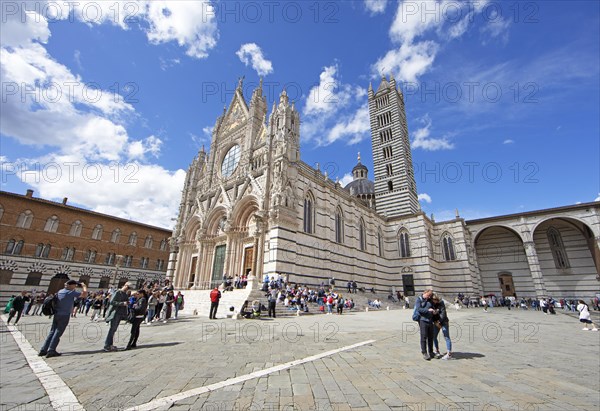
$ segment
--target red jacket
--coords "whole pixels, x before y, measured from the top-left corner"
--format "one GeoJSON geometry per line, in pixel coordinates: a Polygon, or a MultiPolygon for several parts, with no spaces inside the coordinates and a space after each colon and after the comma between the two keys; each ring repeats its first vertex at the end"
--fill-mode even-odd
{"type": "Polygon", "coordinates": [[[221,297],[221,294],[219,290],[215,288],[211,291],[210,296],[211,302],[218,302],[221,297]]]}

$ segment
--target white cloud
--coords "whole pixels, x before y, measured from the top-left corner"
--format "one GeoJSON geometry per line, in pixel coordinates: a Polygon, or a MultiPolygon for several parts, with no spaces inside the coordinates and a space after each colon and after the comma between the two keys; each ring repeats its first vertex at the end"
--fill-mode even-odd
{"type": "Polygon", "coordinates": [[[304,115],[308,116],[313,115],[329,115],[335,113],[341,108],[347,105],[352,97],[352,87],[346,84],[342,84],[338,77],[339,68],[337,64],[332,65],[324,68],[319,77],[319,84],[311,89],[306,100],[306,104],[304,110],[304,115]]]}
{"type": "Polygon", "coordinates": [[[445,138],[430,138],[432,121],[428,115],[426,115],[422,118],[417,120],[424,124],[424,126],[413,133],[413,140],[411,146],[414,149],[420,148],[428,151],[447,150],[455,148],[453,144],[445,138]]]}
{"type": "Polygon", "coordinates": [[[140,160],[145,158],[146,154],[150,154],[154,157],[158,157],[162,145],[162,141],[158,138],[154,136],[150,136],[144,140],[140,140],[130,143],[128,149],[128,155],[129,159],[133,159],[140,160]]]}
{"type": "Polygon", "coordinates": [[[352,181],[353,181],[353,177],[351,173],[346,173],[340,180],[340,184],[343,188],[344,187],[352,181]]]}
{"type": "Polygon", "coordinates": [[[257,44],[253,43],[247,43],[242,45],[236,54],[239,58],[246,66],[251,65],[254,70],[256,71],[259,76],[264,76],[269,74],[273,72],[272,62],[264,58],[263,53],[261,49],[257,44]]]}
{"type": "Polygon", "coordinates": [[[432,201],[431,197],[427,194],[425,193],[421,193],[423,194],[418,194],[418,201],[423,201],[427,203],[431,203],[432,201]]]}
{"type": "Polygon", "coordinates": [[[386,8],[388,1],[389,0],[364,0],[364,4],[366,9],[373,15],[379,14],[384,12],[386,8]]]}
{"type": "Polygon", "coordinates": [[[347,118],[340,121],[331,128],[326,138],[326,144],[330,144],[344,137],[349,137],[348,143],[349,145],[356,144],[363,140],[365,137],[369,136],[370,130],[370,120],[368,107],[364,106],[359,109],[352,115],[347,118]]]}
{"type": "MultiPolygon", "coordinates": [[[[511,23],[509,18],[504,19],[499,15],[488,16],[488,23],[481,28],[481,32],[488,35],[493,38],[499,38],[502,42],[506,43],[508,40],[508,30],[511,23]]],[[[484,45],[486,42],[484,39],[484,45]]]]}
{"type": "MultiPolygon", "coordinates": [[[[372,66],[372,77],[378,77],[384,74],[393,73],[398,80],[410,82],[416,82],[418,78],[430,70],[440,49],[440,43],[431,39],[423,40],[417,40],[434,31],[440,39],[451,40],[461,37],[465,34],[476,15],[482,13],[488,1],[484,0],[476,2],[455,2],[447,0],[417,2],[411,1],[400,1],[393,21],[389,31],[389,37],[395,46],[391,49],[372,66]]],[[[496,35],[506,29],[500,18],[495,20],[486,26],[492,36],[496,35]]]]}
{"type": "Polygon", "coordinates": [[[600,193],[598,193],[598,197],[595,198],[594,201],[600,201],[600,193]]]}
{"type": "Polygon", "coordinates": [[[306,100],[304,108],[304,120],[301,124],[302,139],[314,139],[318,145],[328,145],[342,138],[347,139],[348,144],[354,144],[359,142],[367,135],[370,128],[368,108],[364,104],[365,89],[347,84],[342,83],[339,77],[339,68],[337,63],[324,68],[319,77],[319,84],[311,88],[306,100]]]}
{"type": "Polygon", "coordinates": [[[510,139],[507,139],[503,141],[503,144],[513,144],[515,143],[514,140],[510,139]]]}
{"type": "Polygon", "coordinates": [[[195,58],[204,58],[208,56],[208,51],[216,46],[218,34],[214,10],[212,5],[208,2],[186,1],[164,1],[153,0],[141,2],[141,17],[145,18],[149,24],[146,34],[151,43],[158,44],[175,41],[181,46],[187,48],[186,55],[195,58]]]}
{"type": "MultiPolygon", "coordinates": [[[[119,95],[107,90],[95,90],[87,86],[84,80],[56,61],[43,46],[50,36],[47,18],[29,13],[22,22],[20,14],[6,16],[6,23],[1,26],[0,81],[4,87],[0,113],[0,131],[4,137],[12,137],[21,144],[39,148],[52,147],[53,153],[33,158],[20,158],[17,164],[24,164],[16,174],[24,183],[36,189],[42,197],[52,199],[70,198],[72,202],[91,209],[166,227],[172,226],[170,219],[177,213],[185,173],[183,170],[170,171],[156,165],[145,164],[147,157],[159,157],[162,141],[155,136],[131,139],[125,127],[127,121],[136,116],[135,109],[119,95]]],[[[155,43],[170,37],[188,47],[188,54],[201,57],[207,41],[192,36],[193,16],[184,15],[184,8],[199,8],[196,2],[168,2],[169,12],[162,16],[149,17],[144,11],[137,17],[154,21],[148,29],[149,39],[153,33],[155,43]],[[177,28],[168,29],[169,24],[177,24],[177,28]]],[[[85,22],[90,25],[109,21],[106,15],[102,21],[85,22]]],[[[111,21],[116,25],[127,29],[125,22],[111,21]]],[[[167,2],[153,2],[148,10],[167,2]]],[[[101,2],[97,7],[114,6],[108,2],[101,2]]],[[[15,174],[14,162],[6,165],[11,167],[10,174],[15,174]]],[[[85,16],[82,11],[77,19],[82,20],[85,16]]],[[[143,5],[147,2],[129,3],[143,5]]]]}
{"type": "Polygon", "coordinates": [[[405,82],[416,82],[420,76],[426,73],[430,68],[434,61],[439,48],[438,44],[433,41],[423,41],[415,44],[405,43],[395,49],[390,50],[373,65],[373,72],[386,74],[391,72],[394,73],[397,80],[405,82]]]}
{"type": "Polygon", "coordinates": [[[81,157],[51,154],[43,158],[29,160],[30,169],[19,172],[20,179],[35,189],[41,197],[48,199],[61,199],[68,196],[70,202],[86,206],[92,210],[167,228],[172,227],[171,218],[175,216],[179,205],[181,192],[185,178],[185,170],[169,171],[157,165],[146,165],[135,161],[124,163],[89,162],[81,157]]]}

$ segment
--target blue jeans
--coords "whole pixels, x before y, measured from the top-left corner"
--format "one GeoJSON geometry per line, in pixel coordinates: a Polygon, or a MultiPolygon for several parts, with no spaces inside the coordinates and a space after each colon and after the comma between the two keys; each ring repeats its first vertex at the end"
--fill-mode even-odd
{"type": "Polygon", "coordinates": [[[147,314],[147,322],[150,323],[154,317],[155,313],[155,308],[149,308],[147,314]]]}
{"type": "Polygon", "coordinates": [[[180,309],[180,304],[176,303],[174,304],[175,310],[175,314],[174,318],[177,319],[178,317],[178,312],[180,309]]]}
{"type": "MultiPolygon", "coordinates": [[[[446,324],[442,324],[442,326],[441,330],[445,339],[446,343],[447,351],[450,352],[452,351],[452,347],[451,340],[449,334],[449,325],[447,322],[446,324]]],[[[440,330],[437,326],[434,325],[434,343],[436,351],[439,351],[438,339],[438,335],[440,330]]]]}
{"type": "Polygon", "coordinates": [[[44,344],[40,350],[42,352],[55,351],[60,341],[60,339],[67,327],[70,319],[70,315],[64,315],[60,316],[54,315],[52,325],[50,331],[44,344]]]}

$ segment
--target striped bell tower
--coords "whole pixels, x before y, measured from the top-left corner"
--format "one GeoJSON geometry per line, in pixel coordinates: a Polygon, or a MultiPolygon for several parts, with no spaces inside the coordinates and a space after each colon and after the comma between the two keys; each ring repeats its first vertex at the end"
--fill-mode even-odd
{"type": "Polygon", "coordinates": [[[384,75],[376,92],[369,84],[368,97],[374,168],[375,198],[376,210],[381,214],[390,217],[413,214],[420,211],[412,161],[404,103],[402,92],[397,89],[395,79],[391,75],[389,82],[384,75]]]}

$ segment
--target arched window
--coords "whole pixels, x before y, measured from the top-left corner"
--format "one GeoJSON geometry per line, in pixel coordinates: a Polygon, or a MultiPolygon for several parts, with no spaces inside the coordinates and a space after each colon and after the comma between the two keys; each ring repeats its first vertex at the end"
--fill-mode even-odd
{"type": "Polygon", "coordinates": [[[106,255],[105,264],[108,265],[112,265],[115,263],[116,255],[115,253],[109,253],[106,255]]]}
{"type": "Polygon", "coordinates": [[[408,231],[407,231],[403,229],[399,233],[399,254],[401,258],[407,258],[411,256],[410,244],[409,235],[408,231]]]}
{"type": "Polygon", "coordinates": [[[73,236],[79,237],[81,234],[82,228],[82,224],[80,220],[77,220],[73,222],[70,230],[70,235],[73,236]]]}
{"type": "Polygon", "coordinates": [[[364,220],[361,217],[359,224],[359,244],[361,252],[366,250],[366,232],[364,220]]]}
{"type": "Polygon", "coordinates": [[[456,255],[454,247],[454,243],[452,238],[449,233],[442,236],[442,245],[443,257],[445,261],[452,261],[456,260],[456,255]]]}
{"type": "Polygon", "coordinates": [[[2,205],[0,205],[0,220],[2,219],[4,211],[4,209],[2,205]]]}
{"type": "Polygon", "coordinates": [[[22,228],[29,229],[33,220],[33,214],[30,210],[26,210],[19,215],[16,226],[19,228],[22,228]]]}
{"type": "Polygon", "coordinates": [[[58,217],[55,214],[47,219],[44,229],[44,231],[55,233],[57,232],[59,221],[58,217]]]}
{"type": "Polygon", "coordinates": [[[121,232],[120,229],[116,228],[118,229],[113,230],[110,241],[114,243],[117,243],[119,240],[121,232]]]}
{"type": "Polygon", "coordinates": [[[167,247],[167,241],[168,240],[164,239],[162,240],[161,241],[160,246],[160,250],[162,251],[166,251],[167,247]]]}
{"type": "Polygon", "coordinates": [[[344,226],[343,215],[342,211],[339,207],[336,209],[335,218],[335,241],[338,243],[343,243],[344,237],[344,226]]]}
{"type": "Polygon", "coordinates": [[[315,214],[314,207],[314,198],[310,192],[309,192],[304,200],[304,220],[303,218],[304,226],[304,232],[309,233],[314,233],[314,218],[315,214]]]}
{"type": "Polygon", "coordinates": [[[126,255],[125,258],[125,262],[124,266],[127,267],[131,267],[132,265],[133,260],[133,256],[131,255],[126,255]]]}
{"type": "Polygon", "coordinates": [[[381,257],[383,257],[384,253],[383,244],[383,238],[380,227],[378,230],[377,236],[378,250],[378,255],[381,257]]]}
{"type": "Polygon", "coordinates": [[[63,260],[68,261],[73,261],[76,249],[72,247],[66,247],[63,251],[62,258],[63,260]]]}
{"type": "Polygon", "coordinates": [[[128,244],[134,246],[137,244],[137,234],[136,232],[132,232],[129,237],[128,244]]]}
{"type": "Polygon", "coordinates": [[[570,266],[566,251],[564,246],[560,232],[554,227],[550,227],[547,232],[547,235],[550,246],[551,253],[552,253],[555,265],[556,268],[563,269],[569,268],[570,266]]]}
{"type": "Polygon", "coordinates": [[[391,191],[389,192],[393,191],[393,183],[392,181],[388,181],[388,191],[391,191]]]}
{"type": "Polygon", "coordinates": [[[145,240],[144,248],[152,248],[153,244],[153,241],[152,236],[148,235],[145,240]]]}
{"type": "Polygon", "coordinates": [[[88,263],[95,263],[97,253],[96,250],[87,250],[85,258],[85,262],[88,263]]]}
{"type": "Polygon", "coordinates": [[[92,234],[92,239],[97,240],[101,240],[103,232],[103,226],[99,224],[94,227],[92,234]]]}
{"type": "Polygon", "coordinates": [[[48,244],[39,243],[36,248],[35,255],[35,257],[48,258],[51,247],[51,246],[52,245],[48,244]]]}
{"type": "Polygon", "coordinates": [[[20,240],[17,243],[15,239],[12,239],[8,241],[7,246],[5,250],[5,254],[16,255],[20,255],[24,244],[24,240],[20,240]]]}

